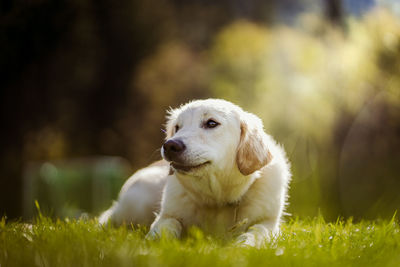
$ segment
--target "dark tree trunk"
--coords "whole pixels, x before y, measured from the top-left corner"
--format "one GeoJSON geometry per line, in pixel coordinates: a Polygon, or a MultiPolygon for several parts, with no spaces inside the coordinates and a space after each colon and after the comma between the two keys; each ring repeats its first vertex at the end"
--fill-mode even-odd
{"type": "Polygon", "coordinates": [[[343,21],[343,12],[342,1],[340,0],[324,0],[326,1],[325,5],[326,15],[330,22],[337,25],[342,25],[343,21]]]}

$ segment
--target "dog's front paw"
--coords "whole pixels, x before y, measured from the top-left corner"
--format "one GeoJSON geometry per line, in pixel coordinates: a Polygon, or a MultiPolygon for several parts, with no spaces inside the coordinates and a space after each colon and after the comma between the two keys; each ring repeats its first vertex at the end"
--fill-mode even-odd
{"type": "Polygon", "coordinates": [[[244,233],[242,234],[236,238],[235,245],[241,247],[252,247],[256,246],[256,239],[254,235],[250,233],[244,233]]]}
{"type": "Polygon", "coordinates": [[[146,239],[151,240],[156,240],[162,238],[160,237],[173,238],[179,238],[181,233],[182,227],[179,221],[175,219],[171,218],[167,218],[169,219],[161,219],[152,225],[150,230],[148,234],[146,235],[146,239]]]}
{"type": "Polygon", "coordinates": [[[240,235],[236,240],[236,244],[240,246],[250,246],[259,248],[264,246],[273,239],[271,239],[278,231],[276,230],[271,232],[265,224],[256,224],[250,227],[249,227],[248,231],[240,235]]]}
{"type": "Polygon", "coordinates": [[[160,234],[153,228],[146,234],[146,237],[145,235],[146,240],[152,241],[157,240],[160,238],[160,234]]]}

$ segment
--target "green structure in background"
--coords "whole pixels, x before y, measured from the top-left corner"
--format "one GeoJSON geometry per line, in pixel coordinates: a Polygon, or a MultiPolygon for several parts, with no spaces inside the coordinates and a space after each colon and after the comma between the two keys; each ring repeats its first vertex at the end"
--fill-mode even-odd
{"type": "Polygon", "coordinates": [[[96,157],[92,158],[87,158],[55,161],[51,162],[38,162],[30,163],[25,170],[23,187],[24,191],[23,214],[25,219],[32,218],[35,214],[36,209],[34,202],[38,201],[43,212],[52,216],[64,218],[67,217],[77,218],[85,214],[96,215],[110,205],[112,200],[116,198],[123,182],[131,173],[131,169],[130,165],[126,160],[116,157],[96,157]]]}

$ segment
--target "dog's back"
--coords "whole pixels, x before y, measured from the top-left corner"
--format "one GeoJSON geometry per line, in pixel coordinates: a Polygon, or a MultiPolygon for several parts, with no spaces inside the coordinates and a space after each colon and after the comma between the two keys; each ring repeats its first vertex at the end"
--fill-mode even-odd
{"type": "Polygon", "coordinates": [[[155,213],[159,213],[162,193],[169,170],[169,165],[166,161],[162,160],[154,163],[145,168],[139,170],[128,179],[122,188],[117,201],[107,210],[102,213],[99,218],[99,222],[102,224],[106,224],[109,222],[115,225],[120,225],[124,223],[131,224],[129,223],[149,226],[154,221],[155,213]]]}

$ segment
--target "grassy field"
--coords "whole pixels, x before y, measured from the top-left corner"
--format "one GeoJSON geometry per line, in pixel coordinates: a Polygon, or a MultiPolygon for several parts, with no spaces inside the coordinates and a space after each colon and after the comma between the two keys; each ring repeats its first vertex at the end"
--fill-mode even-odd
{"type": "Polygon", "coordinates": [[[400,226],[396,220],[386,221],[366,221],[354,223],[350,220],[345,221],[339,220],[335,223],[326,223],[321,217],[307,220],[291,219],[282,226],[282,236],[260,249],[235,247],[230,240],[217,240],[204,235],[198,230],[192,229],[186,238],[179,240],[148,241],[144,239],[145,229],[133,230],[129,227],[114,228],[110,227],[102,228],[93,220],[52,220],[41,215],[33,225],[16,222],[7,223],[4,217],[0,222],[0,266],[127,266],[249,266],[253,267],[258,266],[400,266],[400,226]]]}

